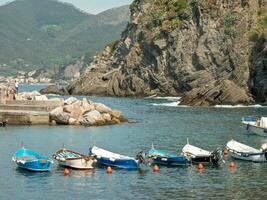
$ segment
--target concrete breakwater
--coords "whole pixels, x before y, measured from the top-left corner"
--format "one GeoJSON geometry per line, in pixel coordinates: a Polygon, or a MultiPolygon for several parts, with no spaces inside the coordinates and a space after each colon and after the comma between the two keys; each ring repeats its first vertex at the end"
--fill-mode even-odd
{"type": "Polygon", "coordinates": [[[6,122],[7,124],[22,125],[30,125],[39,124],[47,125],[52,124],[73,125],[96,126],[118,124],[122,122],[127,122],[127,120],[123,117],[121,112],[110,108],[103,104],[93,102],[84,98],[82,100],[72,97],[65,100],[61,98],[56,98],[48,99],[46,95],[42,95],[38,92],[30,92],[26,93],[12,94],[15,95],[11,98],[0,92],[1,101],[0,99],[0,122],[6,122]]]}

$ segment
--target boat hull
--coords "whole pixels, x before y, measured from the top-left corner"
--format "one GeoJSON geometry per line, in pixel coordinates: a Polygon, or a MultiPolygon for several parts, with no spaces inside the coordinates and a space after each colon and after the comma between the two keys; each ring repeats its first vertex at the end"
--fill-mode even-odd
{"type": "Polygon", "coordinates": [[[84,169],[84,170],[88,169],[92,169],[95,167],[93,166],[95,162],[92,160],[87,161],[84,159],[78,159],[76,160],[72,160],[60,161],[58,160],[59,165],[65,167],[67,167],[77,169],[84,169]]]}
{"type": "Polygon", "coordinates": [[[153,158],[153,163],[156,164],[162,165],[177,166],[183,166],[188,164],[188,161],[186,157],[184,156],[178,156],[176,157],[170,157],[172,158],[164,157],[157,157],[153,158]]]}
{"type": "Polygon", "coordinates": [[[94,157],[97,161],[97,164],[106,166],[110,166],[118,168],[127,169],[135,169],[139,168],[138,163],[138,161],[131,157],[126,156],[108,151],[95,146],[91,148],[90,149],[90,155],[94,157]]]}
{"type": "Polygon", "coordinates": [[[18,167],[22,169],[36,172],[47,172],[51,170],[51,163],[49,162],[44,163],[39,161],[34,161],[32,162],[27,162],[24,164],[23,164],[19,162],[17,162],[18,167]]]}
{"type": "Polygon", "coordinates": [[[152,159],[152,163],[154,164],[167,165],[173,166],[186,165],[188,164],[188,160],[186,156],[182,155],[178,155],[175,153],[170,153],[165,151],[154,149],[154,146],[148,153],[150,158],[152,159]]]}
{"type": "Polygon", "coordinates": [[[110,166],[118,168],[127,169],[137,169],[138,167],[138,165],[136,161],[135,160],[119,159],[113,160],[109,158],[103,157],[99,158],[95,158],[97,159],[97,163],[101,165],[110,166]]]}
{"type": "Polygon", "coordinates": [[[87,156],[77,152],[63,148],[56,152],[53,156],[54,159],[57,160],[60,166],[67,167],[75,169],[92,169],[95,167],[93,166],[96,161],[93,157],[87,156]]]}
{"type": "Polygon", "coordinates": [[[247,126],[246,124],[246,128],[249,133],[253,133],[258,135],[261,136],[267,137],[267,128],[263,128],[251,125],[252,124],[248,124],[247,126]]]}
{"type": "MultiPolygon", "coordinates": [[[[232,140],[227,143],[226,147],[228,150],[230,154],[230,156],[234,158],[235,159],[247,161],[256,162],[266,162],[267,154],[265,150],[259,150],[244,144],[238,142],[234,140],[232,140]]],[[[264,146],[265,145],[261,146],[264,147],[264,146]]]]}
{"type": "Polygon", "coordinates": [[[257,162],[265,162],[267,161],[265,155],[257,155],[247,156],[240,154],[232,152],[229,149],[230,155],[230,156],[234,158],[234,159],[246,161],[257,162]]]}
{"type": "Polygon", "coordinates": [[[16,163],[19,168],[31,171],[39,172],[43,172],[50,171],[51,169],[52,160],[48,159],[48,158],[41,155],[28,149],[22,148],[18,150],[12,158],[12,160],[16,163]]]}

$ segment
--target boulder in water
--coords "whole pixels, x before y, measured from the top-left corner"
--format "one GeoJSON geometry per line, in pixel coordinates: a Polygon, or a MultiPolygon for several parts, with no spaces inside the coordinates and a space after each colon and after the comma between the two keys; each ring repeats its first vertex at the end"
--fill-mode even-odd
{"type": "Polygon", "coordinates": [[[105,121],[99,111],[95,110],[91,111],[83,116],[81,123],[82,125],[89,126],[93,126],[104,125],[105,123],[105,121]]]}
{"type": "Polygon", "coordinates": [[[53,85],[49,85],[48,87],[40,90],[40,93],[43,94],[48,94],[63,95],[69,95],[68,91],[64,88],[59,89],[57,86],[53,85]]]}

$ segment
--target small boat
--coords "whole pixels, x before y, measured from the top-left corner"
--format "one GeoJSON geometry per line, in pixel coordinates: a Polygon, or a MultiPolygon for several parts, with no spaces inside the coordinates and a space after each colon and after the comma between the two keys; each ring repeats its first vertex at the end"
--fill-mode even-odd
{"type": "Polygon", "coordinates": [[[259,119],[255,118],[251,118],[252,120],[254,119],[254,121],[250,122],[251,121],[245,120],[248,118],[243,118],[242,121],[243,124],[246,125],[246,129],[248,132],[256,134],[262,136],[267,136],[267,117],[262,117],[259,119]]]}
{"type": "Polygon", "coordinates": [[[260,150],[254,148],[238,142],[234,140],[232,140],[228,142],[226,146],[227,150],[229,151],[231,156],[236,159],[248,161],[257,162],[266,162],[267,160],[267,143],[266,143],[262,145],[260,150]]]}
{"type": "Polygon", "coordinates": [[[20,168],[32,171],[41,172],[50,171],[51,169],[51,165],[53,162],[52,160],[37,153],[23,147],[16,152],[12,158],[12,159],[18,166],[20,168]]]}
{"type": "Polygon", "coordinates": [[[247,116],[249,117],[243,117],[242,120],[242,124],[246,125],[250,124],[248,125],[256,125],[257,124],[257,120],[259,120],[255,117],[247,116]]]}
{"type": "Polygon", "coordinates": [[[62,148],[53,155],[53,158],[58,161],[59,165],[66,167],[69,167],[75,169],[92,169],[95,167],[93,166],[96,161],[92,156],[87,156],[70,150],[63,148],[62,148]]]}
{"type": "Polygon", "coordinates": [[[188,160],[186,156],[184,155],[178,155],[174,153],[170,153],[165,151],[160,150],[156,150],[153,145],[152,147],[148,153],[149,158],[151,158],[153,163],[157,164],[166,165],[174,166],[181,165],[186,165],[188,164],[188,160]]]}
{"type": "Polygon", "coordinates": [[[182,150],[183,154],[193,163],[195,164],[199,163],[215,165],[219,164],[219,163],[222,159],[222,150],[220,149],[219,148],[211,152],[206,150],[204,150],[198,147],[191,145],[189,143],[185,145],[182,150]]]}
{"type": "Polygon", "coordinates": [[[139,165],[144,163],[145,159],[143,157],[140,153],[137,155],[137,159],[135,159],[135,158],[122,155],[115,153],[93,146],[89,151],[91,152],[89,154],[97,159],[97,163],[101,165],[109,166],[126,169],[137,169],[140,167],[139,165]],[[142,161],[141,159],[142,157],[142,161]]]}

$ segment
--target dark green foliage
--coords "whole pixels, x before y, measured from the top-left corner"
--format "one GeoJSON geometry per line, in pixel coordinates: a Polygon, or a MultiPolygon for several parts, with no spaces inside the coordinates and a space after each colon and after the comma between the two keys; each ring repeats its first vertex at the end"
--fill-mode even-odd
{"type": "Polygon", "coordinates": [[[125,28],[129,15],[128,7],[122,7],[117,9],[113,9],[96,15],[87,14],[68,4],[60,3],[53,0],[19,0],[0,7],[0,71],[0,75],[7,75],[12,74],[18,70],[22,70],[27,71],[40,68],[52,68],[56,65],[62,66],[74,61],[84,54],[91,58],[108,43],[119,38],[122,30],[125,28]]]}
{"type": "Polygon", "coordinates": [[[188,12],[191,8],[189,2],[188,4],[188,0],[155,0],[154,6],[155,6],[154,10],[153,8],[151,14],[153,22],[157,25],[159,25],[165,20],[170,20],[170,24],[176,25],[180,24],[179,21],[184,19],[188,12]],[[174,20],[174,22],[171,22],[171,20],[174,20]]]}
{"type": "Polygon", "coordinates": [[[238,15],[230,13],[229,13],[225,15],[223,19],[223,22],[225,34],[231,37],[236,37],[237,34],[237,30],[236,30],[235,26],[237,23],[239,19],[238,15]]]}

